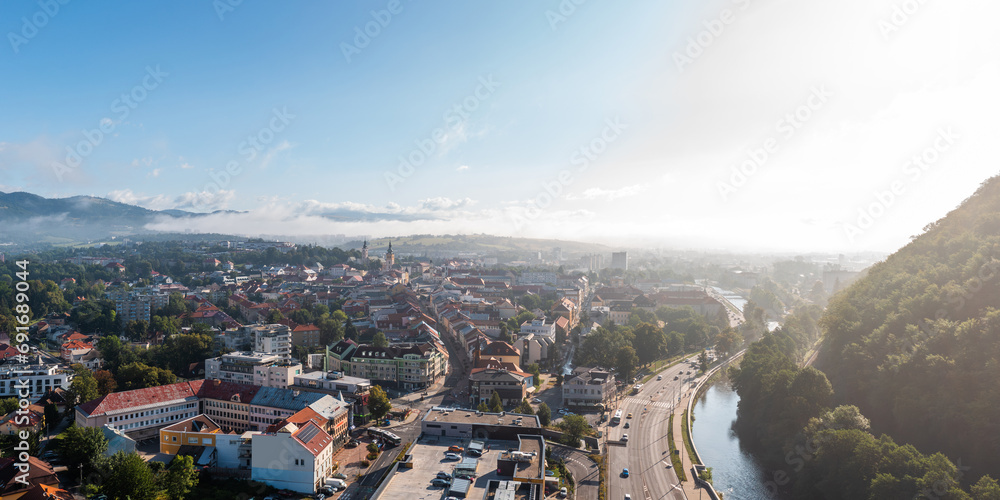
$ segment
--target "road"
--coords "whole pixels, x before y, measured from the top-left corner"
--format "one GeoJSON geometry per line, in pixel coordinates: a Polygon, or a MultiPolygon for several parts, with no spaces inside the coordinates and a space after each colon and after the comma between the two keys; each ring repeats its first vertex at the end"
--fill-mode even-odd
{"type": "Polygon", "coordinates": [[[575,482],[575,500],[594,500],[598,499],[599,477],[599,470],[597,464],[592,461],[584,451],[552,443],[546,443],[552,450],[553,456],[564,459],[567,468],[572,475],[575,482]]]}
{"type": "Polygon", "coordinates": [[[622,397],[618,403],[623,412],[622,424],[615,426],[608,425],[605,432],[609,439],[608,500],[622,500],[625,494],[629,494],[633,500],[687,499],[670,462],[668,443],[668,421],[674,405],[678,404],[679,396],[689,391],[696,371],[687,363],[697,358],[692,357],[687,360],[661,372],[662,381],[652,380],[643,386],[638,395],[622,397]],[[625,434],[629,434],[629,439],[624,446],[614,444],[625,434]],[[620,477],[623,468],[629,468],[630,478],[620,477]],[[634,414],[632,419],[623,418],[630,413],[634,414]],[[630,428],[625,428],[627,422],[630,428]]]}

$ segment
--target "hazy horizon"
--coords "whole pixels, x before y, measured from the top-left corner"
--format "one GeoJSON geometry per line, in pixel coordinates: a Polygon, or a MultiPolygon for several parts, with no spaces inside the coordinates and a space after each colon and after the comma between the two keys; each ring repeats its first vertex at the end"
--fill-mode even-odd
{"type": "Polygon", "coordinates": [[[1000,106],[998,36],[990,25],[1000,6],[974,1],[931,3],[879,1],[764,3],[749,0],[621,4],[566,1],[436,6],[392,1],[311,6],[232,3],[118,5],[113,9],[69,3],[47,13],[35,2],[0,7],[9,46],[0,48],[0,67],[13,77],[0,82],[0,102],[9,117],[0,127],[0,191],[25,191],[49,197],[92,195],[154,209],[246,211],[181,221],[164,219],[150,229],[251,234],[490,234],[682,249],[785,252],[892,252],[953,209],[998,171],[986,161],[1000,126],[991,116],[1000,106]]]}

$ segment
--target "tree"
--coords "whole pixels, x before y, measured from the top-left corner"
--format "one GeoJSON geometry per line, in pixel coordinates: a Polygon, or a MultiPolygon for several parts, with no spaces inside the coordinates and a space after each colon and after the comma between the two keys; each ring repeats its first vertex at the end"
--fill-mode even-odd
{"type": "Polygon", "coordinates": [[[543,426],[547,426],[551,421],[551,409],[544,402],[539,405],[536,415],[539,417],[539,423],[543,426]]]}
{"type": "Polygon", "coordinates": [[[494,391],[491,396],[489,404],[489,409],[491,412],[498,413],[504,410],[502,402],[498,392],[494,391]]]}
{"type": "Polygon", "coordinates": [[[74,364],[72,368],[74,369],[74,378],[70,385],[68,393],[68,400],[73,405],[84,403],[100,397],[97,381],[90,370],[79,364],[74,364]]]}
{"type": "Polygon", "coordinates": [[[265,320],[266,323],[271,324],[277,323],[285,318],[283,314],[277,309],[271,309],[268,313],[265,320]]]}
{"type": "Polygon", "coordinates": [[[541,382],[541,373],[539,365],[537,363],[533,363],[525,366],[525,371],[533,375],[533,383],[536,388],[540,386],[541,382]]]}
{"type": "Polygon", "coordinates": [[[700,370],[703,372],[707,370],[709,365],[708,357],[706,350],[702,350],[699,356],[699,360],[700,370]]]}
{"type": "Polygon", "coordinates": [[[79,427],[74,424],[65,430],[58,441],[58,452],[66,464],[75,464],[86,473],[93,471],[98,462],[107,450],[107,440],[100,429],[95,427],[79,427]]]}
{"type": "Polygon", "coordinates": [[[979,479],[971,488],[972,497],[976,500],[1000,500],[1000,484],[994,479],[987,475],[979,479]]]}
{"type": "Polygon", "coordinates": [[[385,390],[380,386],[376,385],[371,388],[368,397],[368,405],[369,411],[372,417],[377,420],[383,419],[391,411],[392,405],[390,400],[385,390]]]}
{"type": "Polygon", "coordinates": [[[513,339],[510,333],[509,334],[509,329],[507,324],[501,322],[500,327],[500,331],[499,335],[498,340],[505,342],[512,343],[513,339]]]}
{"type": "Polygon", "coordinates": [[[171,384],[176,383],[176,375],[169,371],[137,362],[121,367],[118,372],[117,379],[118,385],[124,390],[132,390],[171,384]]]}
{"type": "Polygon", "coordinates": [[[534,414],[534,410],[528,400],[524,399],[519,404],[514,410],[514,413],[525,414],[529,415],[534,414]]]}
{"type": "Polygon", "coordinates": [[[169,467],[158,476],[157,481],[171,500],[183,500],[188,493],[198,484],[198,471],[195,470],[192,457],[187,455],[177,455],[171,463],[169,467]]]}
{"type": "Polygon", "coordinates": [[[159,495],[160,491],[156,483],[156,479],[152,471],[145,461],[135,452],[127,453],[120,451],[108,458],[104,467],[106,473],[104,482],[101,486],[101,491],[111,499],[154,499],[159,495]]]}
{"type": "Polygon", "coordinates": [[[488,406],[487,406],[486,402],[481,400],[478,405],[477,407],[477,411],[482,412],[488,412],[490,411],[488,406]]]}
{"type": "Polygon", "coordinates": [[[144,320],[133,320],[126,323],[124,330],[124,337],[131,341],[139,341],[145,338],[150,324],[144,320]]]}
{"type": "Polygon", "coordinates": [[[389,346],[389,343],[385,335],[382,331],[377,331],[373,338],[372,345],[377,348],[384,348],[389,346]]]}
{"type": "Polygon", "coordinates": [[[576,447],[579,446],[579,441],[589,430],[589,425],[584,417],[580,415],[566,415],[560,423],[559,427],[564,433],[564,444],[576,447]]]}
{"type": "Polygon", "coordinates": [[[615,357],[615,367],[619,374],[626,380],[630,380],[635,371],[636,366],[639,360],[634,349],[631,345],[626,345],[619,349],[615,357]]]}
{"type": "Polygon", "coordinates": [[[114,392],[117,387],[117,382],[116,382],[113,374],[107,370],[98,370],[93,373],[93,376],[97,383],[97,389],[100,395],[103,396],[114,392]]]}
{"type": "Polygon", "coordinates": [[[44,416],[47,426],[51,429],[56,426],[62,417],[57,407],[52,403],[46,403],[43,410],[44,412],[44,416]]]}
{"type": "Polygon", "coordinates": [[[112,373],[116,373],[121,366],[138,361],[138,357],[133,350],[123,343],[119,337],[114,335],[109,335],[99,339],[96,347],[100,351],[106,366],[112,373]]]}
{"type": "Polygon", "coordinates": [[[3,415],[7,415],[17,410],[19,406],[18,403],[18,399],[14,397],[0,399],[0,412],[3,415]]]}
{"type": "MultiPolygon", "coordinates": [[[[633,345],[638,356],[639,363],[647,364],[661,358],[666,348],[666,337],[662,329],[651,323],[645,322],[641,322],[634,328],[635,339],[633,345]]],[[[637,311],[643,311],[650,315],[653,314],[641,309],[637,309],[637,311]]]]}

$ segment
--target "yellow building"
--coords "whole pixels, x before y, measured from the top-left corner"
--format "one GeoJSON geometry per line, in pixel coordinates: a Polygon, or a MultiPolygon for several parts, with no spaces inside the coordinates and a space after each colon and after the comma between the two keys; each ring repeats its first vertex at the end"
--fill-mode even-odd
{"type": "Polygon", "coordinates": [[[175,455],[181,447],[186,445],[204,447],[216,447],[216,436],[223,434],[219,425],[206,415],[201,414],[165,427],[161,428],[159,432],[160,438],[160,453],[175,455]]]}

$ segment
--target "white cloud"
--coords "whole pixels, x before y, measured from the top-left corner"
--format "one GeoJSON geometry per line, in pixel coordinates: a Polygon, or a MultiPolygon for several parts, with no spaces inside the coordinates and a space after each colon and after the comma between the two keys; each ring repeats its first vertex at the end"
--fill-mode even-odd
{"type": "Polygon", "coordinates": [[[649,184],[639,184],[616,189],[590,188],[584,190],[580,195],[566,194],[566,200],[591,200],[604,199],[608,201],[613,201],[620,198],[635,196],[649,188],[649,184]]]}
{"type": "Polygon", "coordinates": [[[456,168],[456,171],[466,171],[470,169],[471,168],[467,165],[461,165],[456,168]]]}
{"type": "Polygon", "coordinates": [[[268,149],[261,159],[260,168],[262,169],[266,169],[274,158],[280,153],[294,147],[289,141],[283,140],[272,148],[268,149]]]}
{"type": "Polygon", "coordinates": [[[235,191],[229,190],[222,190],[215,192],[204,191],[200,192],[188,192],[172,198],[164,195],[147,196],[138,194],[129,189],[110,191],[106,197],[113,201],[139,206],[153,210],[178,209],[200,211],[211,211],[225,209],[235,196],[235,191]]]}
{"type": "Polygon", "coordinates": [[[153,169],[150,174],[147,175],[154,177],[158,177],[160,173],[161,169],[157,168],[155,169],[153,169]]]}

